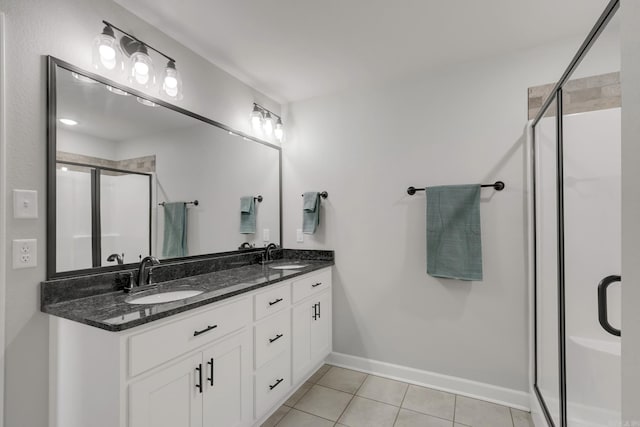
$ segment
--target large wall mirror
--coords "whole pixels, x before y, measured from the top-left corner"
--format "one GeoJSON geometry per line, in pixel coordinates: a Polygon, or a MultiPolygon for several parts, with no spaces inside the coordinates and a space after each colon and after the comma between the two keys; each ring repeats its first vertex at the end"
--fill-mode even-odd
{"type": "Polygon", "coordinates": [[[140,261],[143,256],[152,255],[162,259],[200,256],[281,242],[281,152],[279,147],[244,134],[212,120],[202,117],[79,69],[55,58],[48,57],[48,145],[48,240],[47,269],[49,278],[84,273],[98,269],[117,269],[140,261]]]}

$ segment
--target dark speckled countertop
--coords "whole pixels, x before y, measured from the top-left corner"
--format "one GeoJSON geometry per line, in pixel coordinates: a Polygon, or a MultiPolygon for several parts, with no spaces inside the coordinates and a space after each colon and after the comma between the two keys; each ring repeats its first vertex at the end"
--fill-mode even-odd
{"type": "Polygon", "coordinates": [[[107,293],[54,303],[41,305],[43,312],[110,331],[121,331],[228,298],[334,265],[333,260],[279,259],[275,263],[266,265],[255,264],[172,280],[155,285],[151,288],[143,287],[131,294],[127,294],[121,291],[107,293]],[[129,298],[185,289],[204,291],[200,295],[177,301],[150,305],[132,304],[125,301],[129,298]],[[276,270],[270,267],[291,264],[305,265],[299,269],[276,270]]]}

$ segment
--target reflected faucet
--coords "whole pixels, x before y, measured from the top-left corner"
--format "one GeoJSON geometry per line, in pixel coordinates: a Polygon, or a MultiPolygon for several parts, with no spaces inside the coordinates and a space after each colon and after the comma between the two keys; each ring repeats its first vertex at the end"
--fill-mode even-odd
{"type": "Polygon", "coordinates": [[[273,261],[271,251],[278,248],[278,245],[274,243],[270,243],[265,247],[265,251],[263,255],[263,264],[265,263],[269,263],[273,261]]]}
{"type": "Polygon", "coordinates": [[[138,268],[137,277],[137,283],[136,281],[137,286],[142,286],[144,281],[144,284],[149,284],[151,280],[151,274],[152,276],[151,268],[149,270],[149,273],[146,278],[146,281],[144,280],[145,276],[145,270],[147,264],[151,263],[151,267],[155,266],[153,265],[159,265],[160,261],[156,257],[152,256],[145,256],[141,261],[138,268]]]}
{"type": "Polygon", "coordinates": [[[109,255],[107,259],[107,262],[112,262],[117,261],[118,266],[119,265],[123,265],[124,263],[124,253],[120,254],[114,253],[110,255],[109,255]]]}
{"type": "Polygon", "coordinates": [[[240,250],[247,249],[251,249],[254,247],[248,242],[244,242],[237,248],[240,250]]]}

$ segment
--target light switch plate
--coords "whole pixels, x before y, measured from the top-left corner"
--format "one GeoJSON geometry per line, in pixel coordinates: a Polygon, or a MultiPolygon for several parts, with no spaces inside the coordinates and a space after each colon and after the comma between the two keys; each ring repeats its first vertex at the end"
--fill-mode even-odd
{"type": "Polygon", "coordinates": [[[15,189],[13,192],[14,218],[19,219],[33,219],[38,218],[37,191],[29,190],[19,190],[15,189]]]}
{"type": "Polygon", "coordinates": [[[31,268],[37,266],[37,239],[15,239],[13,242],[13,269],[31,268]]]}
{"type": "Polygon", "coordinates": [[[270,240],[270,230],[268,229],[263,229],[263,241],[265,242],[269,242],[270,240]]]}
{"type": "Polygon", "coordinates": [[[296,242],[301,243],[304,241],[304,236],[302,230],[303,229],[296,229],[296,242]]]}

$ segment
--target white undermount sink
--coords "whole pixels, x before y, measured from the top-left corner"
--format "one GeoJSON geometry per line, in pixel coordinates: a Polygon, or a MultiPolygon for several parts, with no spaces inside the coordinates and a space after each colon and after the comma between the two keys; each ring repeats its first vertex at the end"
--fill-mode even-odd
{"type": "Polygon", "coordinates": [[[204,291],[196,290],[182,290],[180,291],[172,291],[137,297],[130,297],[124,301],[130,304],[157,304],[181,300],[202,294],[204,291]]]}
{"type": "Polygon", "coordinates": [[[270,266],[268,267],[272,269],[283,270],[290,270],[301,269],[305,267],[307,267],[307,265],[301,264],[289,264],[285,265],[278,265],[270,266]]]}

